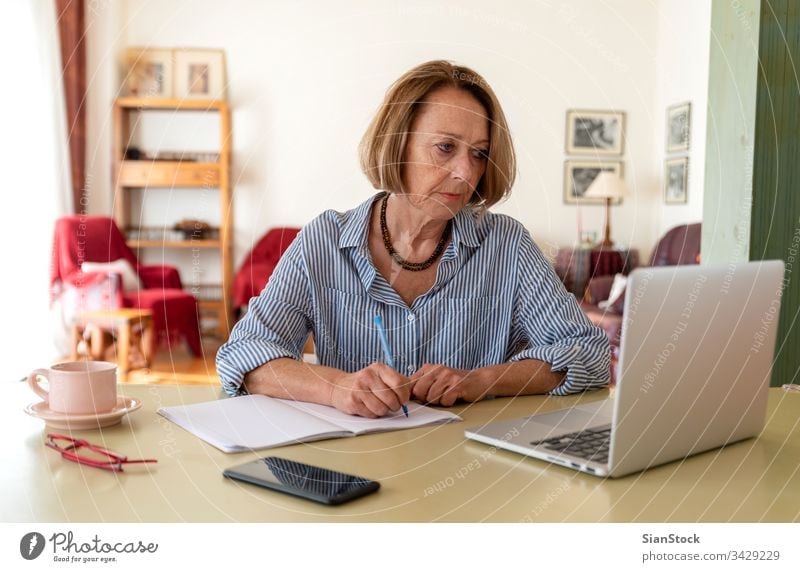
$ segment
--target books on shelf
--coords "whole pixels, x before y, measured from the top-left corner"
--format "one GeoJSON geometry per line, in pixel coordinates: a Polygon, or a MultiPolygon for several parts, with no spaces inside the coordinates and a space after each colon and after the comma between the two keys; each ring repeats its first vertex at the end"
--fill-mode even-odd
{"type": "Polygon", "coordinates": [[[201,236],[192,236],[192,233],[184,230],[178,230],[168,227],[142,227],[138,228],[127,229],[125,233],[127,240],[150,241],[177,242],[191,240],[218,240],[220,237],[220,229],[215,227],[204,229],[201,236]]]}
{"type": "Polygon", "coordinates": [[[154,152],[141,150],[134,147],[128,147],[125,152],[125,159],[136,161],[157,161],[211,163],[218,163],[220,160],[220,153],[215,151],[209,152],[179,151],[156,151],[154,152]]]}

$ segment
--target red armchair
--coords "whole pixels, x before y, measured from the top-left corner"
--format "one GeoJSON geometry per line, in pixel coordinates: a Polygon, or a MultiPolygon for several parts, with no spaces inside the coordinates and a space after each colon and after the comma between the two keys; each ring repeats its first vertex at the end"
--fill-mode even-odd
{"type": "Polygon", "coordinates": [[[236,274],[233,285],[234,308],[238,310],[247,305],[251,298],[260,294],[278,263],[280,258],[301,230],[297,228],[276,228],[268,231],[259,241],[247,255],[236,274]]]}
{"type": "MultiPolygon", "coordinates": [[[[675,227],[668,231],[657,244],[649,262],[649,266],[664,266],[696,264],[700,263],[701,223],[693,223],[675,227]]],[[[587,288],[589,296],[587,301],[581,303],[582,310],[592,322],[604,329],[609,338],[614,352],[619,348],[623,317],[624,293],[610,306],[605,310],[596,306],[599,301],[607,300],[614,280],[614,276],[600,276],[590,280],[587,288]]]]}
{"type": "Polygon", "coordinates": [[[160,340],[171,342],[173,338],[183,337],[194,355],[202,355],[198,316],[197,301],[190,293],[183,290],[178,270],[170,266],[140,264],[113,220],[109,217],[77,215],[58,218],[55,228],[50,281],[52,300],[59,299],[62,303],[64,321],[68,324],[76,313],[91,309],[138,308],[152,311],[154,328],[153,345],[149,350],[152,356],[160,340]],[[81,269],[83,262],[111,262],[120,259],[126,259],[140,279],[143,289],[124,291],[120,274],[105,271],[85,272],[81,269]]]}

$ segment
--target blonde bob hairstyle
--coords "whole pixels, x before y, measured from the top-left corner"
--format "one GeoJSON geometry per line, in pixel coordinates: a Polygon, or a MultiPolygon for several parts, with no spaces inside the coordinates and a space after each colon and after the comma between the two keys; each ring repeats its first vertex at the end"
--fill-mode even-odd
{"type": "Polygon", "coordinates": [[[486,169],[469,203],[485,210],[503,199],[510,193],[516,174],[515,154],[506,119],[498,100],[488,83],[478,74],[469,68],[456,65],[444,60],[425,62],[408,71],[389,88],[380,109],[371,122],[360,143],[360,157],[361,169],[375,188],[392,192],[403,192],[402,171],[405,150],[412,123],[425,98],[434,90],[445,87],[454,87],[470,94],[484,107],[489,123],[490,142],[486,169]]]}

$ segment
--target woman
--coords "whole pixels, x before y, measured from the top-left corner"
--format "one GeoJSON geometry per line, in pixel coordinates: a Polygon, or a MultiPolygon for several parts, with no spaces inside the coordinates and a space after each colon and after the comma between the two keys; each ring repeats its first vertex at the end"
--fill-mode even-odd
{"type": "Polygon", "coordinates": [[[516,170],[514,153],[504,114],[490,86],[474,70],[435,60],[408,71],[389,90],[361,143],[361,169],[380,193],[346,213],[327,211],[306,226],[284,255],[269,282],[217,354],[217,366],[225,390],[232,395],[248,392],[330,405],[351,414],[374,418],[395,411],[412,399],[449,407],[460,399],[471,403],[485,397],[543,393],[562,395],[608,384],[610,351],[606,335],[587,320],[520,222],[486,210],[510,193],[516,170]],[[382,315],[397,371],[386,365],[373,318],[382,315]],[[300,362],[302,349],[310,331],[314,336],[319,366],[300,362]]]}

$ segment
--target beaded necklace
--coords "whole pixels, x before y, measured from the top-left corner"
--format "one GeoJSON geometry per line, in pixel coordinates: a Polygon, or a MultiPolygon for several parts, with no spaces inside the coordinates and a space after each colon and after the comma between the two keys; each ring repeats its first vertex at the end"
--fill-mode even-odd
{"type": "Polygon", "coordinates": [[[445,229],[436,248],[430,257],[426,261],[415,263],[404,260],[397,252],[392,245],[391,238],[386,221],[386,208],[389,194],[387,192],[382,199],[380,214],[380,224],[383,241],[386,248],[392,259],[404,269],[411,271],[423,271],[430,267],[443,252],[447,241],[450,235],[452,221],[448,221],[445,229]]]}

